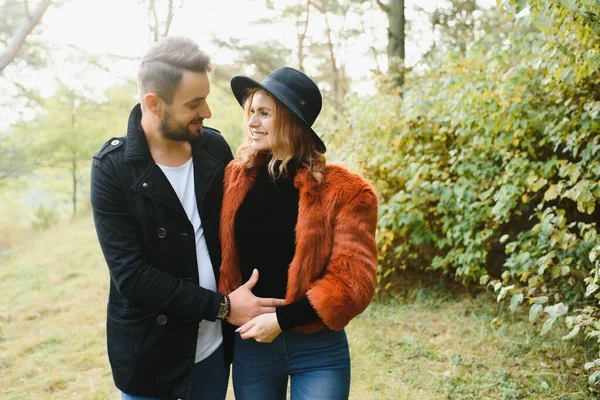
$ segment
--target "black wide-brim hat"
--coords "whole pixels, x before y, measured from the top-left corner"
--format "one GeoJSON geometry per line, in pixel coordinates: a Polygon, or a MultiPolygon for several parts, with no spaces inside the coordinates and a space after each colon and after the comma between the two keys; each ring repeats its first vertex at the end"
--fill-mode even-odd
{"type": "Polygon", "coordinates": [[[264,90],[276,99],[297,117],[307,129],[308,132],[314,137],[319,151],[325,154],[326,148],[324,143],[312,128],[312,126],[320,112],[322,107],[322,98],[321,93],[317,85],[307,76],[303,73],[293,68],[287,67],[281,67],[273,72],[260,83],[246,76],[234,76],[230,83],[232,91],[240,105],[243,107],[249,89],[258,88],[264,90]]]}

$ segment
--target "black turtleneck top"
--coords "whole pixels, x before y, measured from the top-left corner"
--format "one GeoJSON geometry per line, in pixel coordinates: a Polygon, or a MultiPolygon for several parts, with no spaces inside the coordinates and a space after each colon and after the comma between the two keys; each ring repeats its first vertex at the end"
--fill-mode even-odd
{"type": "MultiPolygon", "coordinates": [[[[235,223],[235,237],[239,252],[242,278],[244,282],[249,279],[255,267],[259,272],[259,279],[252,292],[259,297],[285,298],[289,265],[295,255],[295,228],[298,216],[299,190],[293,185],[297,166],[294,159],[287,164],[288,174],[273,181],[268,172],[266,163],[258,167],[256,180],[236,214],[235,223]]],[[[296,302],[276,308],[277,319],[282,330],[286,330],[306,323],[318,317],[306,297],[296,302]]]]}

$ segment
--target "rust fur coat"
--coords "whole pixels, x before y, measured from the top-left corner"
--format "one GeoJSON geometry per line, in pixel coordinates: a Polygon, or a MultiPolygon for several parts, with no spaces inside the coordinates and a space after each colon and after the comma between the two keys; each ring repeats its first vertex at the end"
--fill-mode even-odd
{"type": "MultiPolygon", "coordinates": [[[[375,191],[366,180],[340,166],[327,165],[322,184],[318,184],[305,168],[298,169],[294,182],[295,187],[299,189],[300,200],[296,231],[296,248],[295,255],[289,266],[286,299],[288,304],[306,296],[322,321],[316,320],[294,329],[306,333],[320,331],[324,324],[332,330],[339,330],[345,327],[352,318],[363,312],[371,300],[374,293],[376,278],[377,252],[375,237],[378,201],[375,191]]],[[[220,234],[222,249],[222,260],[219,283],[219,292],[229,294],[242,284],[238,253],[235,241],[234,221],[236,213],[255,181],[257,169],[245,169],[234,161],[226,167],[220,234]]]]}

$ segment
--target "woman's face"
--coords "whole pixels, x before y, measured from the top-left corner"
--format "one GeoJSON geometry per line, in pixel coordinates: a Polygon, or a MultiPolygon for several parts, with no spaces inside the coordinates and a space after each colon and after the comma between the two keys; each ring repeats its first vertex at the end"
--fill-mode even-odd
{"type": "Polygon", "coordinates": [[[252,102],[249,109],[248,122],[248,126],[252,141],[252,148],[256,151],[268,151],[272,149],[272,136],[275,119],[274,101],[265,91],[259,90],[253,94],[252,102]]]}

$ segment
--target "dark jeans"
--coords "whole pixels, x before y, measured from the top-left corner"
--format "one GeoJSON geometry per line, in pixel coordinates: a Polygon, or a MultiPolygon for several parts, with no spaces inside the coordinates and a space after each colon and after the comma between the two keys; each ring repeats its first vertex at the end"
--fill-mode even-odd
{"type": "MultiPolygon", "coordinates": [[[[229,369],[224,367],[224,350],[222,344],[216,351],[207,358],[195,364],[192,373],[192,395],[188,400],[203,400],[207,399],[224,400],[226,395],[227,388],[229,377],[229,369]]],[[[124,393],[122,393],[122,400],[163,400],[158,398],[153,397],[135,396],[124,393]]]]}
{"type": "Polygon", "coordinates": [[[290,391],[292,400],[345,400],[349,398],[350,382],[350,359],[347,339],[344,331],[332,331],[326,328],[314,334],[304,334],[292,331],[284,331],[271,343],[259,343],[252,339],[244,340],[237,334],[235,338],[235,345],[233,367],[233,386],[236,400],[281,400],[286,398],[288,375],[291,383],[290,391]]]}

